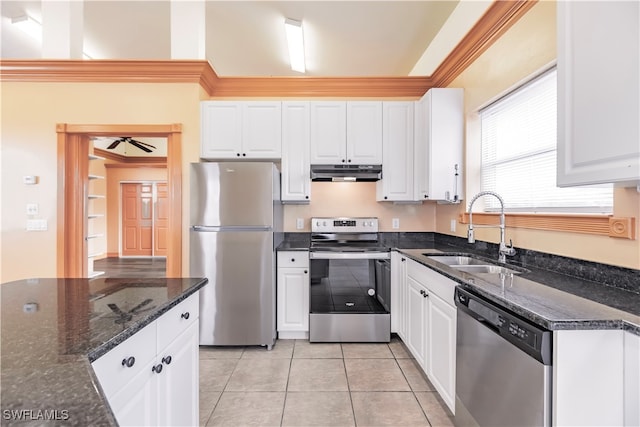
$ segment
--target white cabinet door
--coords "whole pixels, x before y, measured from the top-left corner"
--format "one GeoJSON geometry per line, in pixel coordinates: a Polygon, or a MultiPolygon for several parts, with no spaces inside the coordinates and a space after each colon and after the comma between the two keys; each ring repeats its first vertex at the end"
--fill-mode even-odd
{"type": "Polygon", "coordinates": [[[155,359],[145,365],[139,374],[134,377],[128,385],[112,396],[108,400],[115,418],[120,426],[153,426],[158,425],[158,404],[157,399],[158,373],[151,370],[155,365],[155,359]]]}
{"type": "Polygon", "coordinates": [[[307,332],[309,329],[309,279],[308,268],[278,268],[278,291],[277,329],[279,332],[284,331],[290,331],[307,332]]]}
{"type": "Polygon", "coordinates": [[[406,282],[407,286],[406,303],[406,338],[405,343],[420,366],[425,367],[425,358],[427,351],[426,331],[428,319],[428,312],[427,289],[413,277],[407,274],[406,282]]]}
{"type": "Polygon", "coordinates": [[[568,186],[611,182],[635,186],[640,178],[640,78],[640,3],[636,1],[613,1],[585,2],[558,1],[558,11],[558,135],[557,182],[559,186],[568,186]]]}
{"type": "Polygon", "coordinates": [[[623,369],[624,375],[624,426],[640,426],[640,336],[627,331],[624,332],[624,365],[623,369]]]}
{"type": "Polygon", "coordinates": [[[276,159],[281,157],[282,122],[281,113],[281,101],[248,101],[242,103],[243,114],[242,115],[242,150],[241,157],[267,159],[276,159]]]}
{"type": "Polygon", "coordinates": [[[199,350],[198,321],[194,322],[168,346],[158,352],[157,362],[163,365],[162,371],[157,375],[158,381],[158,425],[167,426],[194,426],[199,424],[199,395],[198,391],[199,383],[199,350]]]}
{"type": "Polygon", "coordinates": [[[309,159],[310,141],[310,109],[309,102],[301,101],[282,102],[282,156],[281,169],[282,193],[281,198],[283,202],[305,202],[310,200],[310,163],[309,159]]]}
{"type": "Polygon", "coordinates": [[[383,164],[382,179],[376,183],[377,201],[410,201],[414,199],[413,189],[414,123],[414,102],[392,101],[383,103],[383,164]]]}
{"type": "Polygon", "coordinates": [[[406,312],[405,308],[406,286],[406,257],[398,252],[394,250],[391,254],[391,270],[392,274],[391,279],[391,333],[397,333],[404,341],[405,337],[405,320],[406,312]]]}
{"type": "Polygon", "coordinates": [[[347,136],[347,163],[356,164],[382,164],[382,134],[383,130],[382,121],[382,101],[351,101],[346,104],[347,110],[346,114],[347,136]]]}
{"type": "Polygon", "coordinates": [[[415,200],[442,200],[451,201],[461,199],[463,144],[464,117],[463,112],[463,89],[455,88],[435,88],[429,90],[416,104],[415,118],[414,195],[415,200]]]}
{"type": "Polygon", "coordinates": [[[241,156],[242,150],[242,107],[241,103],[234,101],[205,101],[201,103],[201,152],[200,157],[206,159],[237,158],[241,156]]]}
{"type": "Polygon", "coordinates": [[[428,352],[426,357],[427,367],[427,375],[451,411],[455,413],[455,380],[456,358],[456,308],[438,297],[435,293],[431,292],[428,298],[429,302],[428,317],[428,342],[427,346],[428,352]]]}
{"type": "Polygon", "coordinates": [[[310,117],[310,145],[311,149],[310,158],[311,165],[320,164],[327,164],[332,165],[346,163],[346,102],[342,101],[319,101],[310,103],[311,112],[310,117]]]}

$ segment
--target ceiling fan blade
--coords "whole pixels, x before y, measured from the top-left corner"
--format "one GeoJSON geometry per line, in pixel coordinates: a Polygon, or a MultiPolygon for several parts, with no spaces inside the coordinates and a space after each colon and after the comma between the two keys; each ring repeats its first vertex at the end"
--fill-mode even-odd
{"type": "Polygon", "coordinates": [[[150,144],[136,140],[130,139],[130,142],[135,142],[137,143],[153,149],[156,149],[156,147],[150,144]]]}
{"type": "Polygon", "coordinates": [[[136,147],[148,153],[152,152],[152,150],[142,145],[136,141],[132,140],[127,141],[136,147]]]}
{"type": "Polygon", "coordinates": [[[123,140],[124,139],[120,138],[111,143],[107,148],[108,149],[113,149],[117,147],[123,140]]]}

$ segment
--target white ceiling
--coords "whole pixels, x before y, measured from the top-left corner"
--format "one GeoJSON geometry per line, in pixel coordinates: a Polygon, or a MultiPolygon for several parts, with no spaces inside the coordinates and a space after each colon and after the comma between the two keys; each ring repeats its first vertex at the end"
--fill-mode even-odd
{"type": "MultiPolygon", "coordinates": [[[[219,76],[292,76],[301,75],[289,69],[283,25],[285,17],[303,21],[308,76],[401,76],[430,74],[475,23],[491,2],[474,0],[414,1],[219,1],[207,0],[205,4],[206,39],[205,44],[206,58],[219,76]]],[[[168,0],[118,1],[84,0],[83,49],[95,59],[171,59],[170,4],[168,0]]],[[[2,17],[0,55],[3,59],[33,59],[42,57],[40,44],[22,33],[9,23],[11,18],[27,12],[36,19],[42,20],[40,1],[2,1],[0,5],[2,17]]]]}

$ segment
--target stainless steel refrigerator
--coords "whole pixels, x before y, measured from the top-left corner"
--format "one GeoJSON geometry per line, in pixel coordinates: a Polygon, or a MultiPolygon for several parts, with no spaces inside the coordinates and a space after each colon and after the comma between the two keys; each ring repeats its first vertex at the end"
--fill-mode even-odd
{"type": "Polygon", "coordinates": [[[275,270],[275,248],[282,240],[282,207],[280,199],[280,175],[275,164],[262,162],[191,163],[190,174],[190,276],[207,277],[209,281],[200,291],[200,345],[263,345],[270,349],[276,338],[275,311],[276,285],[275,270]]]}

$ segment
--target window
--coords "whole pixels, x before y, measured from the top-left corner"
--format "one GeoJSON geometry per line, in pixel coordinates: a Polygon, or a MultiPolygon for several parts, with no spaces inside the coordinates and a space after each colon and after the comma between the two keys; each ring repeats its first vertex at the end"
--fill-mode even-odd
{"type": "MultiPolygon", "coordinates": [[[[482,141],[481,190],[495,191],[503,197],[506,210],[528,212],[559,212],[612,213],[613,189],[611,185],[564,188],[556,187],[557,90],[556,83],[556,71],[554,67],[519,87],[480,111],[481,135],[482,141]]],[[[485,211],[499,210],[498,200],[484,196],[485,211]]]]}

